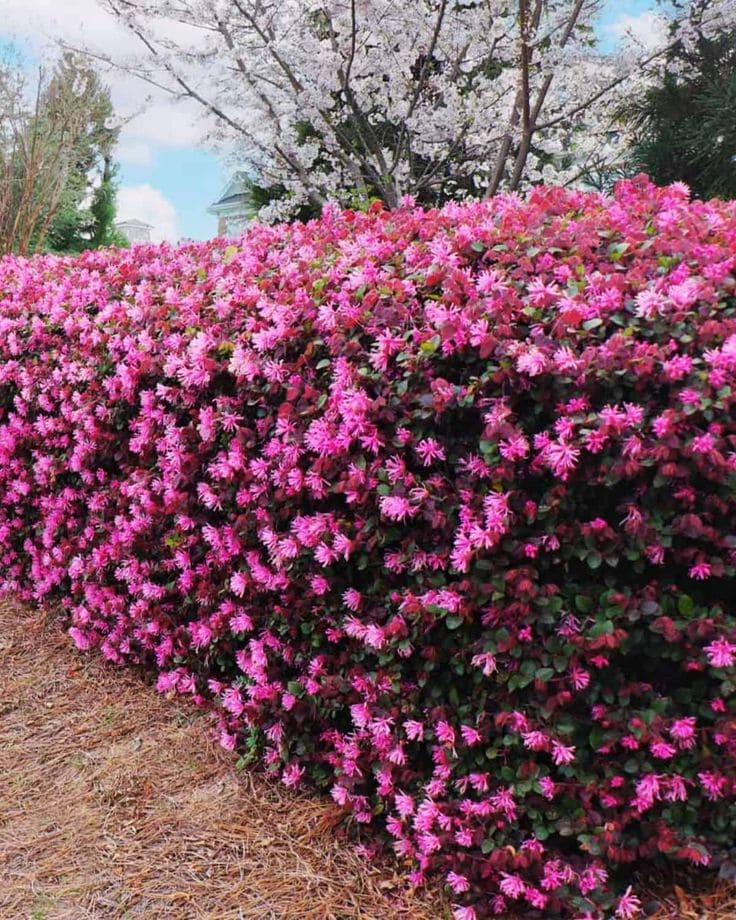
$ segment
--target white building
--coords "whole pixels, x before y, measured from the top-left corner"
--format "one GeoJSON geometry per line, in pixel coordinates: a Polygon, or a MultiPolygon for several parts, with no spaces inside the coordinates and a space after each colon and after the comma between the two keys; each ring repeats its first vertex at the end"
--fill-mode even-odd
{"type": "Polygon", "coordinates": [[[131,244],[149,242],[151,238],[151,233],[153,226],[143,221],[136,219],[129,219],[116,222],[115,227],[131,244]]]}
{"type": "Polygon", "coordinates": [[[246,187],[247,177],[246,172],[238,171],[231,178],[223,189],[217,200],[207,209],[207,213],[214,215],[217,219],[217,236],[234,236],[243,229],[247,221],[253,217],[252,209],[246,187]]]}

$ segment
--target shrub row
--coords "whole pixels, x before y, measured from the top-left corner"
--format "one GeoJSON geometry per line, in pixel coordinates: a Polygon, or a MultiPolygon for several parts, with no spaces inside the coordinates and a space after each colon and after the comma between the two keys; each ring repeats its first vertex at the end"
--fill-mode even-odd
{"type": "Polygon", "coordinates": [[[254,227],[232,246],[227,241],[0,261],[0,571],[3,589],[37,602],[63,604],[70,634],[81,649],[97,647],[108,660],[155,666],[159,688],[217,704],[223,744],[265,764],[291,786],[308,781],[324,789],[360,823],[374,828],[366,853],[388,839],[416,882],[439,871],[454,893],[457,920],[470,920],[514,906],[551,915],[634,917],[639,903],[626,881],[635,861],[662,859],[717,865],[736,833],[736,623],[733,582],[736,553],[736,205],[690,202],[682,186],[658,191],[642,178],[619,185],[614,199],[552,188],[424,212],[406,200],[398,211],[326,212],[308,225],[254,227]]]}

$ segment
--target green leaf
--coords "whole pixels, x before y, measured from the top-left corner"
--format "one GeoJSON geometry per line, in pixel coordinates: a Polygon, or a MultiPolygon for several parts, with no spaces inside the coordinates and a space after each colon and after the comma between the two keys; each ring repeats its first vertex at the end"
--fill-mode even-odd
{"type": "Polygon", "coordinates": [[[619,261],[623,255],[629,248],[629,244],[625,242],[610,244],[608,248],[608,253],[612,260],[613,261],[619,261]]]}
{"type": "Polygon", "coordinates": [[[592,610],[593,604],[593,599],[585,595],[575,595],[575,606],[578,611],[582,613],[588,613],[592,610]]]}
{"type": "Polygon", "coordinates": [[[690,616],[694,612],[695,606],[693,599],[687,595],[680,595],[677,604],[677,608],[679,613],[684,616],[690,616]]]}
{"type": "Polygon", "coordinates": [[[612,635],[615,627],[612,621],[608,620],[597,620],[590,632],[591,637],[599,637],[603,635],[612,635]]]}
{"type": "Polygon", "coordinates": [[[448,629],[455,630],[461,626],[463,622],[463,618],[458,616],[448,616],[445,620],[448,629]]]}

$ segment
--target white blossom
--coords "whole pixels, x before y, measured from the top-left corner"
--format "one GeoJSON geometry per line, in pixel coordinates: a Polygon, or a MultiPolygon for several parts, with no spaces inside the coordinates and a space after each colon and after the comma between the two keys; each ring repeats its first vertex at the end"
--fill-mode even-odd
{"type": "Polygon", "coordinates": [[[576,182],[590,165],[614,162],[621,149],[619,132],[614,143],[615,114],[622,99],[648,84],[674,41],[692,42],[700,35],[734,27],[736,0],[697,0],[675,3],[670,21],[658,13],[656,39],[626,41],[618,56],[595,53],[593,26],[600,0],[403,0],[125,0],[101,0],[141,41],[142,56],[135,61],[118,62],[159,86],[197,100],[213,126],[209,140],[246,164],[262,185],[283,187],[286,195],[259,216],[281,220],[305,202],[347,201],[356,189],[369,189],[393,206],[407,193],[425,202],[516,189],[532,181],[576,182]]]}

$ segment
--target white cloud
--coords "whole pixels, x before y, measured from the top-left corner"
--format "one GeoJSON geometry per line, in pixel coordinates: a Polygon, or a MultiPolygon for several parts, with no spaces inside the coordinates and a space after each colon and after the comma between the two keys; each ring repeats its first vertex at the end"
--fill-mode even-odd
{"type": "Polygon", "coordinates": [[[179,238],[178,217],[175,207],[163,194],[160,190],[148,184],[143,184],[134,186],[123,186],[118,190],[117,199],[118,220],[138,219],[153,225],[152,236],[153,241],[175,241],[179,238]]]}
{"type": "Polygon", "coordinates": [[[637,15],[624,14],[608,26],[607,31],[614,42],[628,48],[646,51],[654,50],[665,43],[667,36],[667,30],[668,20],[657,12],[649,10],[637,15]]]}
{"type": "Polygon", "coordinates": [[[116,158],[121,161],[132,165],[148,167],[153,165],[154,159],[154,155],[152,146],[144,140],[122,136],[116,149],[116,158]]]}
{"type": "Polygon", "coordinates": [[[132,77],[109,80],[115,111],[124,117],[131,112],[136,113],[121,131],[118,154],[120,158],[137,164],[151,162],[156,147],[185,148],[200,145],[203,139],[204,133],[199,107],[189,100],[172,101],[161,92],[151,97],[142,110],[141,96],[146,97],[146,85],[132,77]],[[148,148],[147,153],[142,152],[144,147],[148,148]]]}

